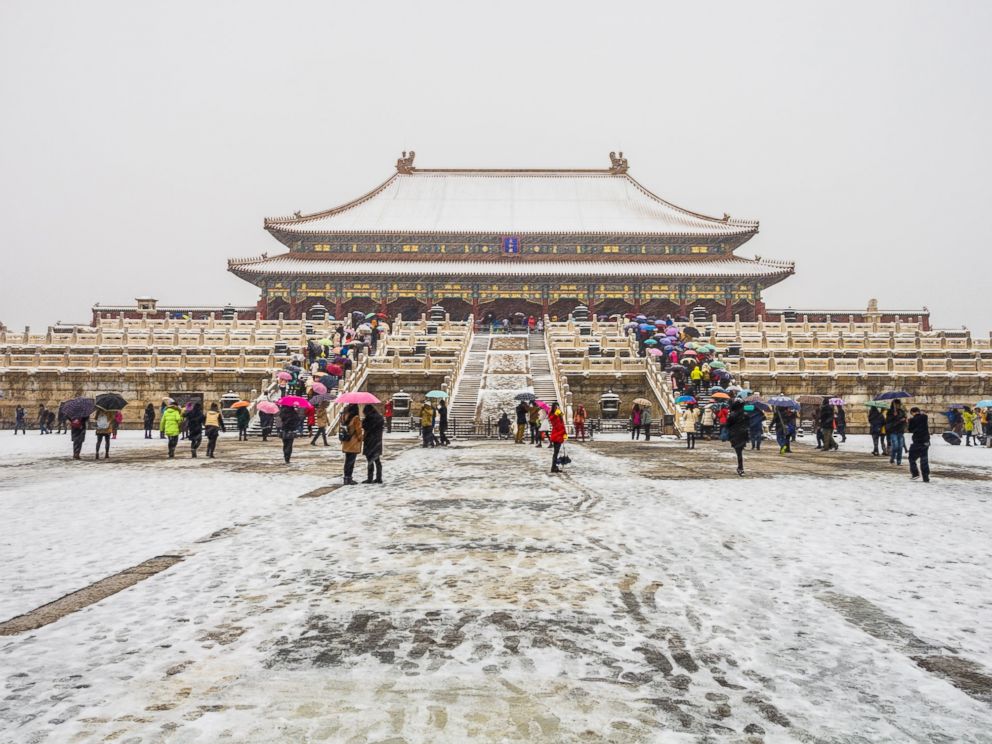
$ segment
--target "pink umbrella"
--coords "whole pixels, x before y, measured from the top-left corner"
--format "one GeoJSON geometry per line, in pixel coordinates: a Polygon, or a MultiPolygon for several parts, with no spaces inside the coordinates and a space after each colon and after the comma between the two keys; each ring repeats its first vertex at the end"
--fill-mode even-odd
{"type": "Polygon", "coordinates": [[[356,391],[342,394],[335,399],[335,404],[377,404],[381,402],[377,397],[370,393],[363,391],[356,391]]]}
{"type": "Polygon", "coordinates": [[[280,371],[276,375],[279,380],[284,381],[288,381],[292,380],[292,374],[288,372],[284,371],[280,371]]]}
{"type": "Polygon", "coordinates": [[[664,353],[662,351],[656,348],[650,348],[647,350],[647,354],[651,356],[660,356],[664,353]]]}
{"type": "Polygon", "coordinates": [[[313,407],[307,399],[299,396],[283,396],[278,402],[278,406],[289,407],[298,406],[307,409],[312,409],[313,407]]]}
{"type": "Polygon", "coordinates": [[[279,406],[275,403],[271,401],[266,400],[259,403],[257,407],[259,411],[268,414],[277,414],[279,411],[279,406]]]}
{"type": "Polygon", "coordinates": [[[687,350],[683,352],[683,356],[689,356],[694,357],[698,356],[697,352],[693,350],[687,350]]]}
{"type": "Polygon", "coordinates": [[[319,395],[327,394],[327,387],[323,384],[318,382],[314,382],[312,386],[313,392],[319,395]]]}
{"type": "Polygon", "coordinates": [[[550,405],[540,400],[535,400],[535,405],[542,409],[550,415],[551,411],[550,405]]]}

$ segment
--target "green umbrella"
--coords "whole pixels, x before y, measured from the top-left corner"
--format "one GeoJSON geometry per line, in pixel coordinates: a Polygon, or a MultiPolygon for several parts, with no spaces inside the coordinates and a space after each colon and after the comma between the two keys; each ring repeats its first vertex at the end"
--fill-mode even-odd
{"type": "Polygon", "coordinates": [[[885,401],[871,400],[873,401],[868,401],[863,404],[868,407],[883,409],[889,409],[891,405],[889,401],[885,401]]]}
{"type": "Polygon", "coordinates": [[[710,363],[710,367],[712,368],[719,369],[723,369],[726,367],[725,363],[718,361],[714,361],[710,363]]]}
{"type": "Polygon", "coordinates": [[[325,337],[326,338],[318,339],[317,343],[324,346],[333,346],[335,342],[330,339],[325,337]]]}
{"type": "Polygon", "coordinates": [[[425,398],[438,399],[444,399],[448,398],[448,394],[446,392],[439,390],[432,390],[426,394],[425,398]]]}
{"type": "Polygon", "coordinates": [[[645,344],[650,346],[652,345],[656,345],[658,342],[654,339],[649,339],[644,342],[645,344]]]}

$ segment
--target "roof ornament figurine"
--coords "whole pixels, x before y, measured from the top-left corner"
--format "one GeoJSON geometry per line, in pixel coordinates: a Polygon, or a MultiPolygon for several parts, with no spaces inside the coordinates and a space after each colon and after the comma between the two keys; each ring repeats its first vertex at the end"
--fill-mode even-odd
{"type": "Polygon", "coordinates": [[[623,155],[622,150],[618,154],[611,151],[609,154],[611,162],[611,166],[610,170],[611,174],[618,175],[626,174],[628,170],[628,160],[623,155]]]}
{"type": "Polygon", "coordinates": [[[402,153],[402,158],[397,159],[396,166],[397,172],[403,174],[411,174],[414,169],[413,165],[415,157],[415,151],[411,150],[408,154],[405,150],[402,153]]]}
{"type": "Polygon", "coordinates": [[[296,218],[300,218],[302,215],[302,211],[300,210],[298,210],[293,212],[293,216],[296,218]]]}

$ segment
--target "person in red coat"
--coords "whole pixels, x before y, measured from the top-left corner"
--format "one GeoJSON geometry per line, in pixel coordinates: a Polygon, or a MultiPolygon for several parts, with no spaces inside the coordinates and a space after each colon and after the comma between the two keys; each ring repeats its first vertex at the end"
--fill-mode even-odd
{"type": "Polygon", "coordinates": [[[558,458],[562,445],[567,438],[567,432],[563,414],[556,401],[551,406],[551,412],[549,415],[549,419],[551,427],[549,438],[552,446],[552,464],[551,473],[562,472],[558,465],[558,458]]]}

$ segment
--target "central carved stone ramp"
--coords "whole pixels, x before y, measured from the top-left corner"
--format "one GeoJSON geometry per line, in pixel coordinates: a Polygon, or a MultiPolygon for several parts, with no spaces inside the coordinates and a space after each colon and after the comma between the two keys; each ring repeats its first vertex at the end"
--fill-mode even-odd
{"type": "Polygon", "coordinates": [[[449,415],[457,425],[466,422],[476,422],[479,392],[482,383],[490,337],[485,334],[478,334],[473,339],[466,357],[465,365],[459,376],[450,404],[449,415]]]}
{"type": "Polygon", "coordinates": [[[532,377],[534,394],[541,400],[550,403],[558,398],[551,370],[549,357],[544,334],[531,334],[528,338],[530,372],[532,377]]]}

